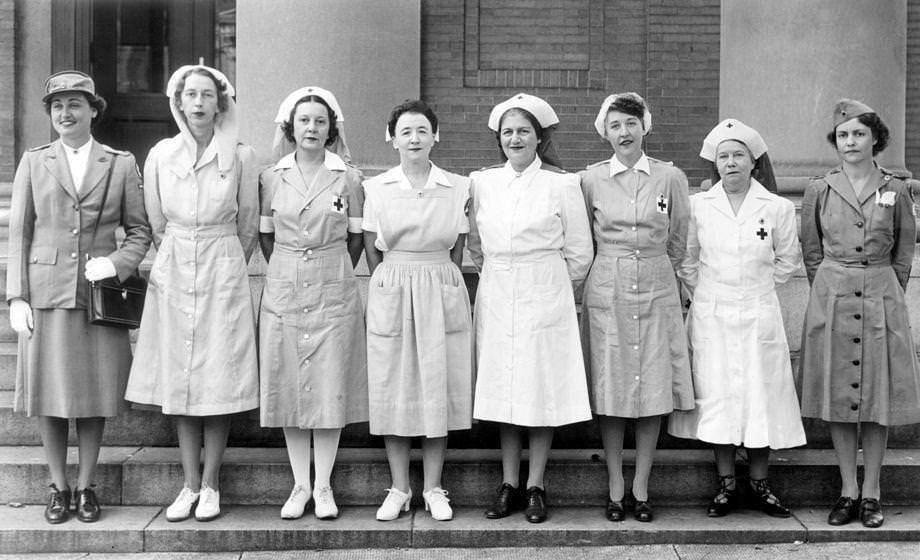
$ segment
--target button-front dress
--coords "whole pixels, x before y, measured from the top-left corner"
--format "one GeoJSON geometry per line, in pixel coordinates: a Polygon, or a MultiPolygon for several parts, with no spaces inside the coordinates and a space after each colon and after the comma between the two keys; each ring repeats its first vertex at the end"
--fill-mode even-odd
{"type": "Polygon", "coordinates": [[[152,148],[145,163],[144,184],[145,203],[158,251],[151,270],[143,315],[125,399],[136,403],[160,407],[164,414],[198,416],[228,414],[257,408],[259,396],[254,316],[246,263],[257,241],[259,223],[258,176],[253,148],[238,144],[230,170],[220,171],[216,135],[196,163],[192,146],[175,146],[188,140],[182,134],[163,140],[152,148]]]}
{"type": "Polygon", "coordinates": [[[859,197],[840,167],[809,183],[802,206],[802,244],[806,270],[811,286],[802,341],[801,378],[802,415],[832,422],[873,422],[885,425],[900,425],[920,422],[920,378],[905,297],[915,246],[916,226],[907,182],[881,170],[859,197]]]}
{"type": "Polygon", "coordinates": [[[466,208],[469,197],[469,180],[432,165],[427,184],[421,189],[413,188],[399,166],[365,182],[364,230],[376,232],[376,247],[385,255],[370,279],[367,308],[367,345],[370,433],[382,435],[444,437],[449,430],[468,429],[471,425],[472,393],[472,330],[469,297],[460,269],[451,261],[449,253],[460,235],[469,232],[466,208]]]}
{"type": "Polygon", "coordinates": [[[666,414],[676,409],[693,409],[694,399],[688,351],[675,272],[685,254],[690,205],[686,175],[673,165],[650,158],[643,154],[632,168],[626,167],[614,156],[579,173],[596,246],[596,255],[585,286],[581,320],[586,365],[589,370],[589,389],[594,414],[632,418],[666,414]]]}
{"type": "Polygon", "coordinates": [[[753,178],[750,188],[736,216],[720,181],[707,191],[692,195],[687,252],[678,274],[693,292],[688,321],[696,409],[689,411],[675,411],[669,418],[669,434],[714,443],[778,449],[802,445],[806,442],[795,389],[787,341],[775,286],[787,281],[801,265],[801,257],[796,230],[795,208],[792,202],[769,192],[753,178]]]}
{"type": "Polygon", "coordinates": [[[583,283],[591,263],[593,251],[589,226],[578,176],[544,164],[538,158],[520,174],[507,164],[475,172],[471,175],[470,254],[481,271],[475,306],[477,373],[474,418],[523,426],[558,426],[592,419],[573,293],[573,283],[583,283]]]}
{"type": "Polygon", "coordinates": [[[348,232],[361,234],[361,218],[364,200],[361,173],[331,152],[325,151],[325,162],[309,185],[304,182],[292,152],[261,175],[260,192],[262,217],[260,231],[274,234],[274,248],[268,264],[259,318],[260,402],[261,424],[266,427],[343,428],[346,424],[368,420],[365,325],[363,307],[347,246],[348,232]]]}

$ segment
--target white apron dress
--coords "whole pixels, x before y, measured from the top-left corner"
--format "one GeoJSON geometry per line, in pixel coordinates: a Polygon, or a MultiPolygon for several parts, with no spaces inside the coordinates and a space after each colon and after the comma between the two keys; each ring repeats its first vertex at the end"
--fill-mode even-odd
{"type": "Polygon", "coordinates": [[[802,263],[796,231],[795,209],[793,203],[768,191],[753,178],[749,192],[735,216],[720,181],[708,191],[692,196],[687,253],[679,275],[693,294],[688,320],[696,405],[693,411],[674,411],[669,420],[669,433],[675,436],[700,440],[716,444],[743,445],[750,448],[768,447],[778,449],[803,445],[806,441],[795,390],[788,347],[775,286],[788,280],[802,263]]]}
{"type": "Polygon", "coordinates": [[[586,377],[574,303],[573,284],[583,282],[591,263],[593,249],[583,197],[578,176],[544,164],[537,158],[525,171],[517,173],[507,164],[478,171],[471,174],[470,254],[481,271],[475,306],[477,353],[477,374],[474,418],[523,426],[558,426],[591,419],[586,377]]]}
{"type": "Polygon", "coordinates": [[[384,259],[370,278],[367,308],[367,345],[370,433],[403,436],[445,437],[450,430],[468,429],[471,425],[472,393],[472,330],[469,296],[460,270],[450,259],[449,251],[469,228],[465,210],[469,196],[469,179],[442,170],[432,164],[427,185],[421,189],[412,188],[401,169],[396,167],[365,182],[364,230],[376,232],[376,247],[383,251],[384,259]]]}
{"type": "Polygon", "coordinates": [[[173,143],[185,141],[181,135],[160,142],[152,148],[145,163],[144,182],[145,204],[158,250],[151,270],[143,315],[125,398],[137,404],[159,406],[164,414],[198,416],[226,414],[255,409],[258,405],[258,378],[254,318],[247,266],[248,258],[254,248],[258,229],[258,179],[252,147],[238,145],[231,171],[219,171],[216,136],[195,165],[190,158],[176,158],[171,155],[181,151],[173,143]]]}
{"type": "Polygon", "coordinates": [[[362,176],[358,170],[348,167],[339,156],[326,150],[325,161],[310,186],[305,184],[292,152],[261,175],[260,192],[262,214],[260,232],[274,234],[274,248],[268,264],[259,317],[260,403],[261,425],[267,427],[297,427],[303,429],[341,428],[350,423],[368,421],[365,326],[363,307],[347,246],[347,233],[359,233],[363,204],[362,176]]]}
{"type": "Polygon", "coordinates": [[[649,158],[644,153],[632,168],[625,167],[615,156],[579,172],[596,247],[596,256],[586,283],[581,316],[582,336],[593,413],[600,415],[634,418],[667,414],[676,409],[693,409],[694,399],[687,341],[675,272],[684,257],[689,216],[689,196],[686,176],[672,164],[649,158]]]}

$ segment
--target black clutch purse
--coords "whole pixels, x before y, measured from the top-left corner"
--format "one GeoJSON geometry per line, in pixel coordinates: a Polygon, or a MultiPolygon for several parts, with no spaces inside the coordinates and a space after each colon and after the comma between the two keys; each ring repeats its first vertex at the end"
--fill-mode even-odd
{"type": "MultiPolygon", "coordinates": [[[[112,277],[89,283],[89,291],[87,305],[89,323],[99,325],[131,329],[139,328],[144,305],[147,286],[147,281],[135,271],[132,275],[123,282],[119,281],[117,277],[112,277]]],[[[103,193],[103,199],[94,227],[92,239],[94,244],[102,212],[104,208],[115,163],[115,156],[113,156],[103,193]]]]}
{"type": "Polygon", "coordinates": [[[120,283],[116,277],[90,283],[88,307],[89,321],[92,324],[133,329],[139,328],[143,310],[148,281],[136,273],[120,283]]]}

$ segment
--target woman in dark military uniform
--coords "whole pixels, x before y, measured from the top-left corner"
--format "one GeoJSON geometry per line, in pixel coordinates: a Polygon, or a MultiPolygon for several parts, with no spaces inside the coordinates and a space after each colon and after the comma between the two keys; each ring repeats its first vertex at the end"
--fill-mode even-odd
{"type": "Polygon", "coordinates": [[[920,422],[920,377],[908,319],[905,292],[914,251],[916,231],[908,182],[878,167],[873,158],[887,146],[889,131],[873,109],[858,101],[843,99],[836,104],[833,116],[834,129],[827,137],[837,150],[841,165],[809,183],[802,207],[802,242],[805,266],[811,288],[802,341],[802,387],[800,393],[803,416],[828,421],[842,479],[841,495],[828,516],[829,525],[842,525],[857,517],[869,528],[882,526],[879,476],[886,448],[888,426],[920,422]],[[862,436],[864,475],[861,494],[857,482],[858,433],[862,436]]]}
{"type": "Polygon", "coordinates": [[[134,156],[95,142],[90,131],[105,110],[105,101],[95,94],[94,80],[81,72],[67,71],[54,74],[46,81],[43,101],[59,140],[25,153],[15,175],[10,212],[10,241],[7,287],[11,327],[20,334],[14,409],[39,418],[39,427],[52,482],[52,493],[44,515],[49,524],[67,521],[72,499],[79,521],[96,522],[100,513],[93,482],[106,417],[116,416],[121,406],[132,359],[127,329],[93,325],[87,322],[87,282],[117,276],[124,281],[137,268],[152,241],[134,156]],[[73,496],[65,474],[69,419],[75,417],[79,450],[79,475],[73,496]],[[127,234],[120,246],[116,243],[115,230],[121,224],[127,234]]]}

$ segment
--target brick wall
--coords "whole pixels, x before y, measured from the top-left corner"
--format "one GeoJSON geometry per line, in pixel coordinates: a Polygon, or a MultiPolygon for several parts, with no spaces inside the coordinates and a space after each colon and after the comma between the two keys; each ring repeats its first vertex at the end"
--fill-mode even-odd
{"type": "Polygon", "coordinates": [[[907,0],[907,56],[905,124],[906,128],[905,141],[905,164],[907,169],[913,173],[915,177],[920,176],[920,137],[917,133],[920,129],[920,0],[907,0]]]}
{"type": "Polygon", "coordinates": [[[422,3],[422,96],[433,106],[442,122],[442,141],[433,153],[433,159],[444,167],[462,174],[499,161],[499,150],[493,135],[485,125],[493,105],[522,90],[548,99],[561,119],[556,139],[564,165],[572,171],[611,155],[611,147],[595,133],[592,124],[601,101],[609,93],[633,90],[645,96],[652,108],[654,129],[647,139],[648,154],[673,161],[687,172],[693,186],[707,174],[697,155],[702,138],[717,121],[719,86],[719,0],[566,0],[567,11],[559,26],[545,26],[546,14],[537,0],[427,0],[422,3]],[[554,56],[540,56],[541,52],[565,43],[570,51],[554,56]],[[504,32],[513,46],[505,51],[496,50],[495,43],[504,32]],[[529,40],[535,45],[529,58],[520,46],[529,40]],[[567,40],[574,32],[582,35],[578,41],[567,40]]]}
{"type": "Polygon", "coordinates": [[[16,162],[14,121],[15,109],[15,86],[16,82],[15,67],[15,5],[14,0],[0,0],[0,182],[11,181],[14,175],[16,162]]]}

